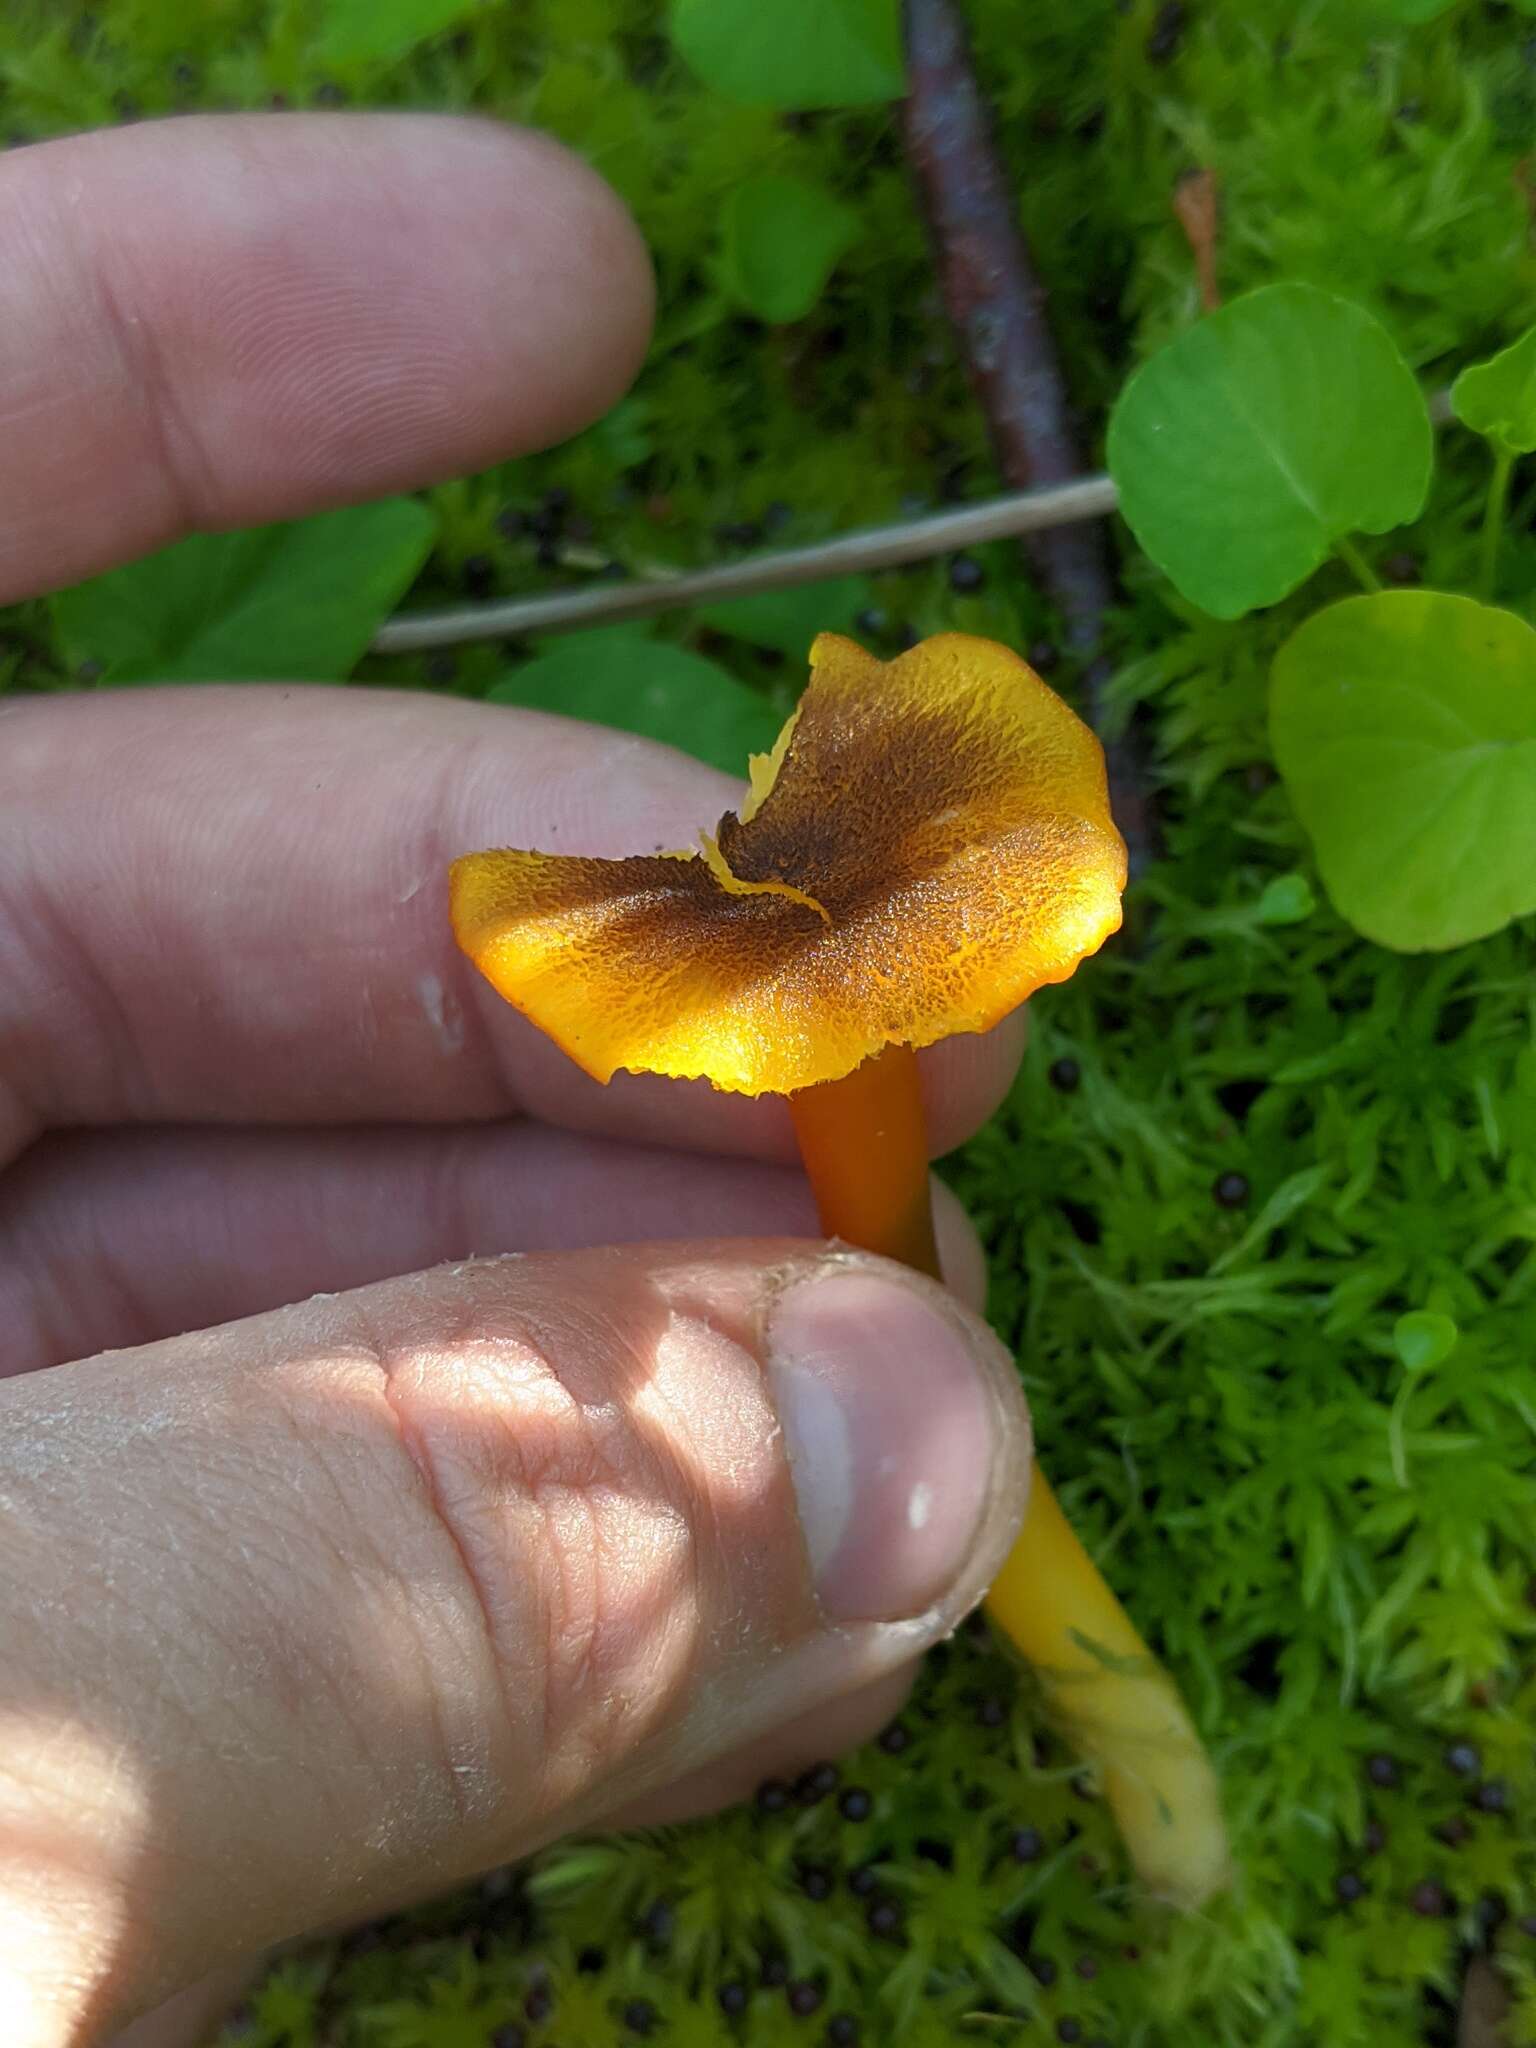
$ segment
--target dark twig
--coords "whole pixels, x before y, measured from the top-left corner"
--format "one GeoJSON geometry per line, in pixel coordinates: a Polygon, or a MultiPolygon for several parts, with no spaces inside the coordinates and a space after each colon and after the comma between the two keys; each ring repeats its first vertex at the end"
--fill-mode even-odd
{"type": "MultiPolygon", "coordinates": [[[[904,114],[906,152],[927,214],[945,301],[985,415],[1003,480],[1016,489],[1065,481],[1084,473],[1057,353],[1046,316],[1046,295],[1026,249],[984,101],[976,80],[957,0],[904,0],[909,93],[904,114]]],[[[1081,664],[1085,710],[1102,732],[1102,690],[1109,674],[1103,647],[1105,618],[1116,597],[1103,532],[1094,522],[1032,535],[1024,543],[1030,561],[1062,617],[1067,646],[1081,664]]],[[[1108,747],[1116,814],[1138,868],[1149,855],[1151,833],[1142,771],[1128,743],[1108,747]]]]}
{"type": "Polygon", "coordinates": [[[1463,1982],[1457,2029],[1457,2048],[1506,2048],[1509,2040],[1507,2025],[1512,2001],[1508,1986],[1491,1960],[1484,1955],[1474,1955],[1468,1963],[1463,1982]]]}

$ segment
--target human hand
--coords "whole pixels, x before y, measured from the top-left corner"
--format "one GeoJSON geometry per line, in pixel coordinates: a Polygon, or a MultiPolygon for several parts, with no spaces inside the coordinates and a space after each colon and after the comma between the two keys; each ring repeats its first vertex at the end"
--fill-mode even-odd
{"type": "MultiPolygon", "coordinates": [[[[1029,1437],[1012,1365],[975,1317],[916,1275],[819,1245],[783,1107],[624,1076],[600,1090],[486,991],[453,949],[443,902],[448,859],[490,842],[606,853],[685,843],[737,794],[713,771],[634,738],[450,699],[299,688],[137,691],[0,703],[0,1320],[0,1920],[0,2034],[11,2048],[87,2042],[226,1957],[440,1888],[577,1827],[694,1812],[865,1733],[895,1708],[915,1657],[978,1599],[1016,1529],[1029,1437]]],[[[619,393],[644,345],[651,285],[633,230],[596,180],[545,142],[479,124],[381,116],[192,120],[51,144],[0,160],[0,385],[9,406],[0,495],[0,599],[70,581],[199,526],[250,524],[461,472],[571,431],[619,393]]],[[[1012,1027],[924,1055],[935,1142],[949,1147],[985,1116],[1011,1072],[1019,1036],[1012,1027]]],[[[979,1254],[951,1203],[940,1229],[956,1290],[979,1296],[979,1254]]]]}

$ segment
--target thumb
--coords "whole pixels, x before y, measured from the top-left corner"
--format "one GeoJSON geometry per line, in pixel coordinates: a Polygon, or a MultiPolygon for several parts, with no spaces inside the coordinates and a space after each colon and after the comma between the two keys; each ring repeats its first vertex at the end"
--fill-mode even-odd
{"type": "Polygon", "coordinates": [[[884,1261],[790,1242],[731,1242],[511,1258],[438,1269],[219,1329],[0,1383],[0,2010],[19,2048],[54,2048],[139,2009],[218,1960],[337,1919],[379,1911],[609,1816],[811,1707],[872,1683],[949,1630],[983,1592],[1014,1534],[1027,1482],[1030,1437],[1013,1365],[988,1331],[934,1284],[884,1261]]]}

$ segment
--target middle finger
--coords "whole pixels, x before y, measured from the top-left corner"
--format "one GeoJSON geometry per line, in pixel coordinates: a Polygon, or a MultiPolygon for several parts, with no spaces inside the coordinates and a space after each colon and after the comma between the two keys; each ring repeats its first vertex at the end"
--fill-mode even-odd
{"type": "MultiPolygon", "coordinates": [[[[469,1256],[682,1237],[818,1234],[814,1203],[799,1170],[604,1140],[523,1121],[449,1128],[397,1127],[335,1130],[164,1129],[56,1135],[37,1144],[0,1181],[0,1327],[8,1332],[0,1376],[234,1320],[284,1304],[469,1256]]],[[[937,1220],[946,1275],[961,1296],[979,1305],[985,1287],[981,1251],[954,1197],[940,1189],[937,1220]]]]}

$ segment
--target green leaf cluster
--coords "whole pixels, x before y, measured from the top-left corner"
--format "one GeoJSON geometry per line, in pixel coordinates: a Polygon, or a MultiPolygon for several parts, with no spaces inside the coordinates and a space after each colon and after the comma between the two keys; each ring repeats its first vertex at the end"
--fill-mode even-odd
{"type": "MultiPolygon", "coordinates": [[[[1111,416],[1107,451],[1127,522],[1146,551],[1188,599],[1219,619],[1283,601],[1336,550],[1373,593],[1326,608],[1300,626],[1275,657],[1270,707],[1274,752],[1336,907],[1369,939],[1407,951],[1464,945],[1536,910],[1536,633],[1516,614],[1440,591],[1383,591],[1349,537],[1387,532],[1420,516],[1433,463],[1428,408],[1387,331],[1362,308],[1298,283],[1251,292],[1168,343],[1130,379],[1111,416]]],[[[1482,541],[1486,585],[1492,585],[1513,461],[1536,446],[1536,328],[1488,362],[1463,370],[1450,395],[1457,417],[1491,440],[1497,452],[1482,541]]]]}

